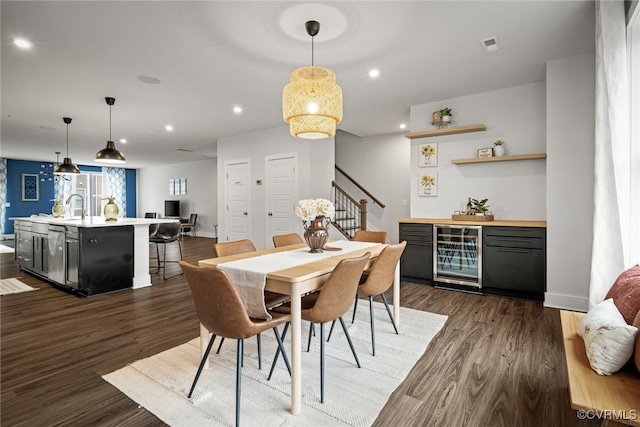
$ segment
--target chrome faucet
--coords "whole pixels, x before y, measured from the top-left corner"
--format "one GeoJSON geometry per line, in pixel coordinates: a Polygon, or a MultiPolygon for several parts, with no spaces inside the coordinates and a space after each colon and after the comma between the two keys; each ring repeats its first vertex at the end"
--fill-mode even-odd
{"type": "Polygon", "coordinates": [[[70,204],[71,199],[75,196],[80,197],[81,201],[81,218],[83,222],[85,219],[86,214],[85,211],[85,203],[84,198],[82,195],[75,193],[73,194],[71,194],[66,201],[67,206],[69,204],[70,204]]]}

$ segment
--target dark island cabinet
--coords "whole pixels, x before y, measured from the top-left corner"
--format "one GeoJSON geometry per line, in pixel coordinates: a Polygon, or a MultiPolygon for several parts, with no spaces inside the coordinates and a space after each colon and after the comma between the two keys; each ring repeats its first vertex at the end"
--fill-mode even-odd
{"type": "Polygon", "coordinates": [[[401,279],[413,282],[431,284],[433,280],[433,228],[432,224],[408,224],[402,223],[399,227],[399,241],[407,241],[407,245],[402,255],[400,262],[400,271],[401,279]]]}
{"type": "Polygon", "coordinates": [[[483,226],[483,245],[482,260],[483,292],[543,301],[546,289],[546,229],[531,227],[505,227],[483,226]]]}

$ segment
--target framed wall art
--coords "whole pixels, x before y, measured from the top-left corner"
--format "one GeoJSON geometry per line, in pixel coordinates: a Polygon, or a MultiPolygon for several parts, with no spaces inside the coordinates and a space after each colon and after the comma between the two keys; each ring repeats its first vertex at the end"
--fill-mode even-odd
{"type": "Polygon", "coordinates": [[[436,173],[432,173],[428,174],[419,174],[419,181],[418,185],[420,197],[432,197],[437,196],[438,192],[438,181],[436,173]]]}
{"type": "Polygon", "coordinates": [[[21,189],[22,201],[39,201],[39,174],[34,174],[22,173],[22,187],[21,189]]]}
{"type": "Polygon", "coordinates": [[[436,142],[426,144],[419,144],[419,167],[430,167],[437,166],[438,162],[438,143],[436,142]]]}

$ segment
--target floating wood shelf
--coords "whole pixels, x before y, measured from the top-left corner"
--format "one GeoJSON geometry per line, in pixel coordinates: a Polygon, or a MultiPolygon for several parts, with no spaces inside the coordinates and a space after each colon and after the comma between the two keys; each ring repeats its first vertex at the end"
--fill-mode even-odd
{"type": "Polygon", "coordinates": [[[473,132],[486,131],[486,126],[483,124],[475,124],[466,126],[452,127],[432,130],[413,132],[405,134],[405,137],[410,139],[423,138],[433,137],[473,132]]]}
{"type": "Polygon", "coordinates": [[[514,161],[529,160],[533,160],[546,159],[547,156],[546,153],[537,153],[533,154],[513,155],[503,156],[479,158],[455,159],[451,161],[454,164],[467,164],[478,163],[501,162],[514,161]]]}

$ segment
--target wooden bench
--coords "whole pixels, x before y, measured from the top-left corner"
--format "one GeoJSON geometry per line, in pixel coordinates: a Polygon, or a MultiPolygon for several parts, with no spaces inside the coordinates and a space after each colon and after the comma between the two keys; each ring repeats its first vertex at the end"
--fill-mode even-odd
{"type": "Polygon", "coordinates": [[[603,418],[607,425],[625,425],[640,426],[640,374],[634,369],[624,369],[611,376],[598,375],[591,367],[587,358],[583,339],[576,332],[581,318],[586,314],[561,310],[560,313],[568,377],[568,387],[571,404],[571,408],[578,411],[578,418],[603,418]]]}

